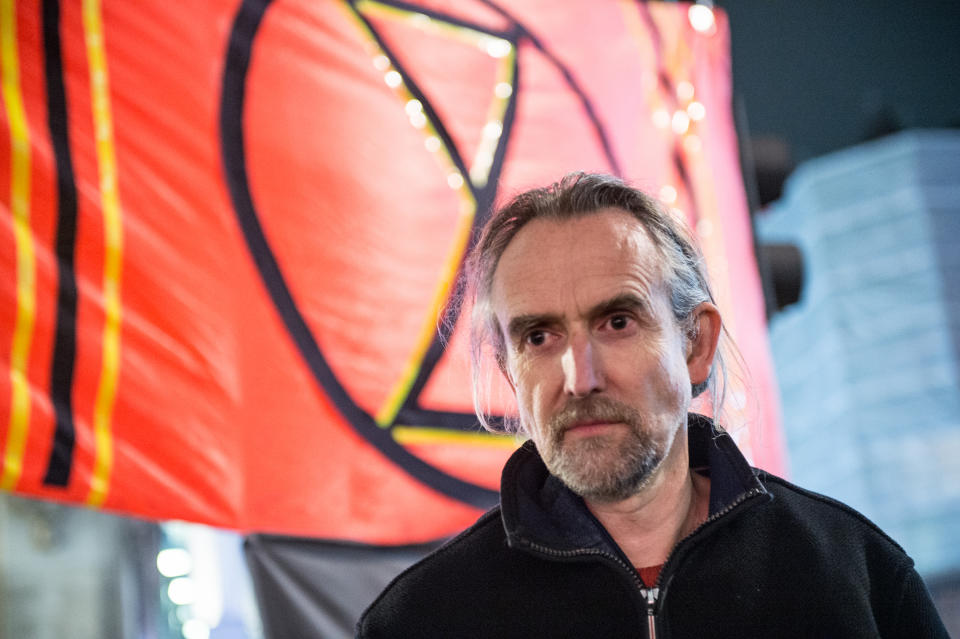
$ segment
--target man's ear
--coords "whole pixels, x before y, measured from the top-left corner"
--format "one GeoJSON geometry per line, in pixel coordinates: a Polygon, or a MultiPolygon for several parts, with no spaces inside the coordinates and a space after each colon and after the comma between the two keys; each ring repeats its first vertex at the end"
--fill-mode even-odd
{"type": "Polygon", "coordinates": [[[702,302],[692,311],[687,338],[687,363],[691,384],[695,385],[703,383],[708,379],[714,359],[722,326],[721,316],[715,305],[710,302],[702,302]]]}

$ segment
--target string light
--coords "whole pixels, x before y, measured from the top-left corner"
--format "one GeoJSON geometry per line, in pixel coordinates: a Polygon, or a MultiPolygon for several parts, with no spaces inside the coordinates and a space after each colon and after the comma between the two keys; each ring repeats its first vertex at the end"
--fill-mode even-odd
{"type": "Polygon", "coordinates": [[[494,155],[489,149],[480,149],[475,157],[473,166],[470,171],[471,180],[475,183],[484,183],[487,176],[493,163],[494,155]]]}
{"type": "Polygon", "coordinates": [[[188,574],[192,569],[192,560],[190,555],[186,549],[182,548],[168,548],[160,551],[157,556],[156,561],[158,572],[165,577],[169,578],[182,576],[188,574]]]}
{"type": "Polygon", "coordinates": [[[428,15],[421,13],[412,13],[409,17],[410,22],[415,26],[420,29],[424,29],[429,27],[432,20],[428,15]]]}
{"type": "Polygon", "coordinates": [[[684,111],[678,110],[672,116],[671,123],[672,130],[678,135],[682,135],[688,130],[690,123],[690,116],[684,111]]]}
{"type": "Polygon", "coordinates": [[[210,635],[210,627],[204,621],[197,619],[189,619],[184,622],[181,628],[181,633],[185,639],[209,639],[210,635]]]}
{"type": "MultiPolygon", "coordinates": [[[[471,184],[481,188],[486,184],[503,131],[503,117],[507,109],[507,99],[513,95],[515,89],[512,82],[514,77],[513,66],[515,51],[514,45],[506,39],[489,35],[463,27],[455,27],[453,32],[493,58],[499,59],[498,65],[497,80],[493,87],[494,100],[473,161],[469,166],[469,177],[471,184]]],[[[404,99],[404,108],[412,126],[425,134],[423,140],[424,147],[428,152],[442,155],[440,162],[447,166],[447,184],[451,189],[460,190],[466,185],[467,176],[451,165],[449,153],[441,154],[445,145],[432,124],[423,103],[412,96],[406,86],[406,80],[398,70],[393,68],[391,60],[384,52],[373,58],[374,67],[384,73],[384,82],[404,99]]],[[[435,20],[423,13],[406,10],[399,10],[409,24],[421,30],[430,31],[446,28],[442,20],[435,20]]]]}
{"type": "Polygon", "coordinates": [[[402,77],[398,71],[394,70],[389,70],[384,76],[384,80],[388,87],[393,88],[399,87],[402,82],[402,77]]]}
{"type": "Polygon", "coordinates": [[[405,110],[408,116],[412,116],[417,113],[422,112],[422,105],[420,101],[416,99],[412,99],[407,102],[405,106],[405,110]]]}
{"type": "Polygon", "coordinates": [[[487,42],[486,47],[486,51],[492,58],[502,58],[510,54],[512,50],[512,46],[509,41],[499,38],[490,38],[487,42]]]}
{"type": "Polygon", "coordinates": [[[667,204],[671,204],[675,203],[678,195],[676,188],[671,185],[664,185],[659,192],[659,197],[661,201],[667,204]]]}
{"type": "Polygon", "coordinates": [[[686,112],[693,121],[701,121],[705,116],[705,106],[701,103],[697,101],[692,101],[687,107],[686,112]]]}
{"type": "Polygon", "coordinates": [[[458,173],[450,173],[447,177],[447,183],[450,188],[455,190],[459,189],[463,186],[464,182],[463,177],[458,173]]]}
{"type": "Polygon", "coordinates": [[[694,96],[695,90],[693,85],[687,81],[682,81],[677,84],[676,91],[678,99],[684,102],[690,101],[694,96]]]}
{"type": "Polygon", "coordinates": [[[502,123],[495,120],[491,120],[484,126],[483,131],[483,135],[489,138],[499,138],[502,133],[502,123]]]}
{"type": "Polygon", "coordinates": [[[195,582],[190,577],[179,577],[172,580],[168,586],[167,592],[169,600],[176,605],[189,605],[195,602],[197,598],[197,590],[195,582]]]}
{"type": "Polygon", "coordinates": [[[661,129],[665,129],[670,126],[671,120],[669,113],[664,109],[658,109],[653,112],[652,117],[653,122],[656,127],[661,129]]]}
{"type": "Polygon", "coordinates": [[[688,10],[688,17],[691,25],[697,32],[708,34],[713,32],[715,25],[715,17],[711,8],[703,4],[692,4],[688,10]]]}

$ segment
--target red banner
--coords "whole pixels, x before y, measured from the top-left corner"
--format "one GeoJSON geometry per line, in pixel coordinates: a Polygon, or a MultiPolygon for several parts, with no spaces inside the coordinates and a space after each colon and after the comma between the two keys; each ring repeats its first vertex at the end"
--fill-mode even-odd
{"type": "Polygon", "coordinates": [[[478,431],[472,412],[464,314],[448,304],[465,251],[495,202],[575,169],[618,174],[660,197],[695,227],[713,273],[724,317],[750,371],[749,383],[734,381],[726,420],[759,465],[782,471],[774,389],[731,112],[728,30],[723,13],[697,17],[681,4],[517,1],[414,2],[259,0],[189,3],[189,9],[158,0],[1,3],[3,113],[0,128],[0,409],[0,488],[154,518],[180,518],[226,527],[379,543],[407,543],[451,534],[495,502],[500,468],[517,442],[478,431]]]}

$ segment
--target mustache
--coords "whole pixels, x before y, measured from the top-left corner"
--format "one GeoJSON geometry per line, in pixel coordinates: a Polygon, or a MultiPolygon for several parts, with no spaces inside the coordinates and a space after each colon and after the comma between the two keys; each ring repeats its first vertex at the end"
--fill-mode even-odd
{"type": "Polygon", "coordinates": [[[642,421],[639,413],[633,408],[614,399],[600,396],[589,396],[582,398],[570,398],[561,410],[550,419],[550,431],[555,439],[562,439],[564,432],[576,424],[588,421],[607,422],[618,422],[623,423],[635,429],[639,427],[642,421]]]}

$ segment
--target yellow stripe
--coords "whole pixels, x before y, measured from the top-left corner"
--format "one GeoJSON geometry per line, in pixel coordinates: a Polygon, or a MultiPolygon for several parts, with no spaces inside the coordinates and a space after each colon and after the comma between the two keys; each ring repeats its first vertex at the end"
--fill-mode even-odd
{"type": "Polygon", "coordinates": [[[469,432],[457,431],[435,428],[427,428],[407,426],[395,426],[390,432],[398,443],[406,445],[429,444],[464,444],[468,445],[508,449],[515,449],[521,444],[521,440],[511,435],[496,434],[480,432],[469,432]]]}
{"type": "MultiPolygon", "coordinates": [[[[502,128],[500,134],[495,136],[489,135],[484,131],[480,137],[480,142],[477,146],[477,151],[474,155],[473,164],[470,168],[470,178],[478,189],[487,185],[487,181],[490,177],[490,170],[493,166],[493,155],[500,143],[500,138],[503,134],[502,128]]],[[[513,65],[517,55],[516,49],[511,48],[510,53],[501,58],[497,65],[496,84],[505,83],[510,85],[512,91],[515,91],[513,72],[513,65]]],[[[503,120],[510,102],[510,98],[500,98],[494,93],[493,100],[487,110],[487,123],[496,123],[503,127],[503,120]]]]}
{"type": "MultiPolygon", "coordinates": [[[[452,245],[442,268],[440,280],[411,354],[398,380],[375,416],[376,423],[383,428],[389,427],[409,393],[422,364],[423,358],[436,333],[438,317],[453,284],[465,251],[476,210],[476,202],[470,189],[465,185],[469,177],[462,174],[457,168],[449,148],[444,144],[435,155],[445,175],[459,174],[464,183],[456,189],[460,204],[460,208],[452,245]]],[[[360,11],[379,13],[384,17],[422,20],[415,25],[421,28],[430,28],[459,36],[475,44],[488,41],[490,36],[462,27],[450,25],[447,30],[442,22],[429,20],[423,22],[424,15],[381,4],[371,0],[361,0],[355,8],[348,3],[349,13],[359,28],[367,37],[370,49],[380,56],[386,53],[377,45],[374,35],[360,17],[360,11]]],[[[413,98],[404,79],[394,90],[404,105],[413,98]]],[[[429,120],[421,130],[425,139],[431,136],[437,137],[435,123],[429,120]]]]}
{"type": "Polygon", "coordinates": [[[101,12],[99,0],[84,0],[82,8],[86,45],[90,75],[91,94],[97,153],[104,232],[103,290],[105,317],[102,339],[101,370],[95,402],[93,420],[95,447],[95,461],[87,503],[93,506],[100,506],[104,503],[109,487],[113,462],[112,417],[120,362],[121,278],[123,240],[121,210],[118,193],[116,165],[101,12]]]}
{"type": "MultiPolygon", "coordinates": [[[[398,382],[375,417],[377,423],[383,428],[390,425],[410,391],[422,364],[423,359],[437,331],[437,321],[454,282],[466,247],[474,216],[475,206],[471,195],[468,199],[461,196],[461,208],[453,243],[442,270],[439,286],[436,291],[412,353],[398,382]]],[[[464,187],[461,192],[468,191],[464,187]]]]}
{"type": "Polygon", "coordinates": [[[492,40],[501,38],[467,27],[453,24],[440,19],[433,19],[427,14],[380,3],[375,0],[360,0],[355,4],[356,11],[367,16],[377,16],[382,18],[408,22],[412,26],[422,31],[450,37],[479,48],[483,48],[492,40]]]}
{"type": "Polygon", "coordinates": [[[30,395],[27,375],[30,349],[35,321],[36,294],[35,287],[35,254],[30,219],[30,187],[31,159],[29,129],[25,114],[20,84],[15,5],[14,0],[1,0],[0,5],[0,54],[2,69],[2,92],[10,128],[11,186],[10,202],[17,258],[17,311],[11,351],[11,411],[3,462],[3,473],[0,479],[0,488],[13,491],[21,475],[30,415],[30,395]]]}

